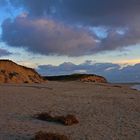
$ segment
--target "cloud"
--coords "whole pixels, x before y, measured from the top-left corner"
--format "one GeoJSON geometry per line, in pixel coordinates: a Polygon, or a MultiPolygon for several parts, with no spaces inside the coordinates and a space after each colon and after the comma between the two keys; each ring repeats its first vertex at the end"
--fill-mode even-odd
{"type": "Polygon", "coordinates": [[[29,51],[46,55],[55,54],[60,55],[77,56],[94,53],[96,50],[97,41],[97,37],[93,34],[91,34],[88,30],[84,29],[75,28],[70,26],[64,25],[63,23],[50,19],[46,18],[40,19],[42,18],[36,19],[36,18],[31,19],[27,17],[22,15],[22,16],[18,17],[13,21],[9,20],[11,19],[6,19],[3,23],[2,28],[3,32],[2,33],[2,40],[6,42],[9,46],[18,47],[24,47],[28,49],[29,51]]]}
{"type": "Polygon", "coordinates": [[[7,19],[3,22],[2,27],[2,40],[8,44],[9,46],[16,47],[23,47],[27,49],[31,52],[46,55],[58,55],[77,56],[88,55],[97,53],[102,51],[106,51],[120,49],[127,46],[134,45],[140,43],[140,29],[138,28],[127,29],[122,33],[118,32],[118,30],[109,30],[106,38],[101,39],[97,37],[94,33],[88,30],[87,28],[73,27],[69,25],[63,24],[62,22],[49,18],[29,18],[27,14],[24,13],[17,17],[13,20],[7,19]]]}
{"type": "Polygon", "coordinates": [[[133,66],[129,66],[122,68],[121,67],[121,66],[117,64],[107,63],[94,63],[87,61],[87,62],[77,65],[69,62],[65,62],[65,63],[58,65],[60,66],[46,65],[42,65],[38,66],[37,71],[43,75],[61,75],[77,73],[84,73],[95,74],[100,75],[106,77],[109,82],[140,82],[140,72],[139,74],[140,67],[140,63],[133,66]]]}
{"type": "Polygon", "coordinates": [[[11,55],[12,53],[4,49],[1,49],[0,47],[0,57],[5,56],[11,55]]]}
{"type": "Polygon", "coordinates": [[[28,11],[31,16],[39,16],[52,15],[70,20],[79,22],[83,23],[83,22],[87,23],[94,24],[94,26],[105,25],[110,26],[126,26],[126,24],[130,23],[135,22],[135,20],[139,19],[140,5],[139,1],[137,0],[116,0],[118,1],[110,0],[61,0],[19,0],[10,0],[11,4],[17,7],[23,7],[28,11]],[[133,16],[133,21],[132,19],[133,16]]]}
{"type": "Polygon", "coordinates": [[[139,1],[135,0],[119,0],[115,1],[111,0],[63,0],[19,0],[9,0],[13,6],[17,8],[21,7],[29,14],[23,14],[17,17],[12,21],[8,20],[8,19],[3,22],[2,31],[3,41],[7,42],[8,46],[19,47],[23,47],[34,53],[38,53],[46,55],[50,55],[55,54],[59,55],[76,56],[88,55],[98,53],[102,51],[106,51],[119,50],[129,46],[135,45],[140,43],[140,20],[139,16],[140,10],[140,5],[139,1]],[[100,27],[104,28],[106,33],[106,37],[102,38],[97,37],[96,32],[89,30],[94,27],[100,27]]]}
{"type": "Polygon", "coordinates": [[[118,1],[110,0],[69,0],[62,0],[61,4],[62,2],[63,10],[62,7],[61,8],[62,10],[60,10],[65,17],[66,19],[66,15],[69,18],[76,20],[78,20],[81,22],[86,22],[97,26],[101,25],[106,26],[114,26],[119,27],[126,26],[129,22],[129,24],[135,22],[135,20],[139,19],[140,5],[139,1],[137,0],[116,0],[118,1]],[[133,21],[132,19],[133,16],[133,21]]]}
{"type": "Polygon", "coordinates": [[[102,52],[104,50],[113,50],[120,49],[133,45],[139,44],[140,42],[140,30],[139,26],[134,26],[136,27],[131,27],[123,32],[123,33],[120,34],[117,30],[109,30],[108,33],[107,37],[103,39],[102,40],[100,46],[103,46],[98,49],[100,50],[101,48],[102,52]]]}

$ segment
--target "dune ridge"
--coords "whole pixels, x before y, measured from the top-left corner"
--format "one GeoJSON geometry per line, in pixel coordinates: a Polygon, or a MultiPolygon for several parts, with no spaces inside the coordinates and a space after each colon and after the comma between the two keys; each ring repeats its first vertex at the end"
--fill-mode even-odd
{"type": "Polygon", "coordinates": [[[68,75],[54,76],[45,76],[44,79],[47,79],[51,81],[75,81],[88,82],[92,82],[103,83],[107,83],[107,80],[103,77],[98,75],[92,74],[71,74],[73,75],[68,75]]]}

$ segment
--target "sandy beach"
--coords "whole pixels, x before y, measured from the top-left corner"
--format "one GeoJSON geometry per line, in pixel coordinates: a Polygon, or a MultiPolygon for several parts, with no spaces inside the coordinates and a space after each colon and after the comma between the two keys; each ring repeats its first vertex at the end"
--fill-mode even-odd
{"type": "Polygon", "coordinates": [[[127,86],[117,86],[109,84],[84,83],[80,82],[48,82],[45,84],[1,84],[0,87],[0,140],[29,140],[33,137],[36,132],[40,131],[51,132],[55,133],[64,134],[70,138],[70,140],[140,140],[140,91],[135,90],[131,89],[127,86]],[[76,116],[80,123],[72,126],[66,126],[59,124],[50,122],[46,122],[37,120],[31,116],[41,112],[49,112],[54,115],[63,115],[72,114],[76,116]]]}

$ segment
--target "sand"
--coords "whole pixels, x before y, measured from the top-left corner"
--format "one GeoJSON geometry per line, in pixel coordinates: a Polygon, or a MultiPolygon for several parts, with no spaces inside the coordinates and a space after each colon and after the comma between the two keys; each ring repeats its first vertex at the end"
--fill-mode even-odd
{"type": "Polygon", "coordinates": [[[0,87],[0,140],[29,140],[33,137],[35,133],[41,130],[48,132],[64,134],[70,138],[70,140],[140,140],[140,91],[138,91],[131,89],[127,86],[116,86],[108,84],[82,83],[82,82],[49,82],[45,84],[24,84],[20,85],[8,84],[1,84],[0,87]],[[54,115],[63,115],[72,114],[76,116],[80,123],[72,126],[66,126],[59,124],[50,122],[46,122],[34,119],[32,116],[41,112],[50,112],[54,115]]]}

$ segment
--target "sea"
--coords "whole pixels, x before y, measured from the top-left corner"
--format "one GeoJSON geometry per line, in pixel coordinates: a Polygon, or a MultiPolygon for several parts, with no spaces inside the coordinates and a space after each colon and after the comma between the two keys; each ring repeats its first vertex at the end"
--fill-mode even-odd
{"type": "Polygon", "coordinates": [[[138,84],[133,86],[132,87],[132,88],[140,91],[140,84],[138,84]]]}

